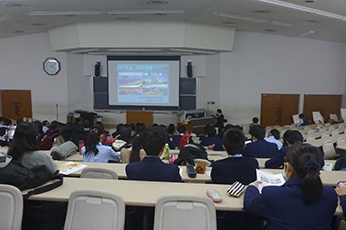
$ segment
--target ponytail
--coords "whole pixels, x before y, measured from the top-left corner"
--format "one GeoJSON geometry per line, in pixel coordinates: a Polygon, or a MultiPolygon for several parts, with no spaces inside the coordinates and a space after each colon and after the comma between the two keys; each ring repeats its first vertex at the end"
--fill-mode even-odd
{"type": "Polygon", "coordinates": [[[304,197],[305,201],[308,205],[313,203],[320,199],[322,195],[323,187],[323,185],[319,175],[319,170],[313,169],[312,169],[305,175],[302,187],[304,193],[304,197]]]}
{"type": "Polygon", "coordinates": [[[286,156],[288,161],[293,167],[297,177],[303,178],[302,191],[303,189],[305,203],[309,205],[315,202],[321,198],[323,190],[323,185],[319,175],[321,167],[321,163],[322,159],[320,155],[317,151],[316,148],[308,144],[295,143],[290,149],[286,156]]]}
{"type": "Polygon", "coordinates": [[[131,154],[129,159],[129,163],[135,162],[139,162],[140,160],[140,138],[139,134],[136,134],[133,140],[131,154]]]}

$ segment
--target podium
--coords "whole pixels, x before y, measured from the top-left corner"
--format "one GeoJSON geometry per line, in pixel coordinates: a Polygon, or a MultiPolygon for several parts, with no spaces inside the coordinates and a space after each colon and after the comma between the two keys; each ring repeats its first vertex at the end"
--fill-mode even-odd
{"type": "Polygon", "coordinates": [[[151,126],[153,123],[153,112],[151,111],[126,111],[126,122],[127,124],[131,124],[142,123],[146,125],[144,126],[151,126]]]}

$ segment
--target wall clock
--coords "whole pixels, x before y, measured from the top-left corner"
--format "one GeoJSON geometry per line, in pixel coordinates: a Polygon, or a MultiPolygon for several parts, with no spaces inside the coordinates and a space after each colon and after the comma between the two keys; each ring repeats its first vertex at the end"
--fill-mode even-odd
{"type": "Polygon", "coordinates": [[[45,72],[49,75],[57,75],[61,68],[60,63],[56,58],[49,57],[51,58],[47,58],[43,63],[43,68],[45,72]]]}

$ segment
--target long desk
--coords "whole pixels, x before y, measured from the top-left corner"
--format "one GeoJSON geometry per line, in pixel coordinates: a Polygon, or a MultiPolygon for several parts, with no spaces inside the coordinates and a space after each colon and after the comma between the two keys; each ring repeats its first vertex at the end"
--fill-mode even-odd
{"type": "MultiPolygon", "coordinates": [[[[271,158],[256,158],[258,162],[260,168],[263,169],[265,168],[265,162],[271,158]]],[[[333,167],[334,167],[336,160],[325,160],[325,164],[331,164],[332,166],[333,167]]]]}
{"type": "MultiPolygon", "coordinates": [[[[70,178],[66,177],[64,181],[63,185],[48,192],[31,196],[30,200],[56,201],[63,202],[67,202],[71,193],[78,189],[85,189],[100,190],[108,192],[115,193],[123,197],[126,205],[137,206],[154,207],[158,198],[163,195],[194,195],[206,197],[206,193],[207,189],[212,188],[216,189],[224,199],[221,203],[215,203],[216,210],[231,211],[243,211],[243,195],[238,198],[234,198],[227,195],[226,191],[229,186],[227,185],[206,184],[184,183],[156,182],[135,181],[117,180],[90,179],[82,178],[70,178]]],[[[335,214],[340,216],[343,215],[342,209],[339,205],[335,213],[335,214]]]]}
{"type": "MultiPolygon", "coordinates": [[[[127,179],[126,170],[125,172],[126,164],[120,164],[122,163],[117,164],[111,163],[100,163],[86,162],[82,162],[79,164],[87,165],[87,167],[100,168],[108,169],[113,171],[117,173],[119,179],[127,179]]],[[[190,178],[187,173],[186,166],[179,166],[181,172],[182,180],[186,182],[193,182],[200,183],[211,182],[211,177],[207,174],[197,174],[196,178],[190,178]]],[[[70,174],[69,175],[69,176],[76,177],[80,177],[82,170],[82,169],[70,174]]],[[[57,165],[59,166],[64,164],[68,162],[69,161],[56,161],[57,165]]],[[[207,168],[207,172],[209,171],[210,173],[211,169],[212,168],[208,167],[207,168]]]]}
{"type": "MultiPolygon", "coordinates": [[[[346,181],[346,171],[321,171],[321,174],[320,174],[322,182],[325,185],[335,186],[340,181],[346,181]]],[[[101,163],[97,163],[83,162],[82,164],[88,165],[88,167],[93,167],[106,168],[115,171],[120,179],[128,179],[125,170],[126,164],[117,164],[101,163]]],[[[182,174],[182,180],[186,182],[193,182],[200,183],[211,182],[211,177],[207,174],[197,174],[196,178],[189,178],[187,174],[186,167],[184,166],[179,166],[181,170],[182,174]]],[[[262,169],[262,170],[270,172],[274,174],[280,173],[284,175],[284,169],[262,169]]],[[[70,175],[78,178],[80,176],[82,169],[70,175]]],[[[61,161],[57,161],[57,164],[60,165],[67,162],[61,161]]],[[[212,168],[208,167],[207,168],[206,172],[210,172],[212,168]]]]}

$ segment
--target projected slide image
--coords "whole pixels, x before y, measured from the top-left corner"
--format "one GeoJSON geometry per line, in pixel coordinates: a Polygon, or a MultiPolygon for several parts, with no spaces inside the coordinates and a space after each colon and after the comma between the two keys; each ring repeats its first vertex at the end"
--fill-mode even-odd
{"type": "MultiPolygon", "coordinates": [[[[116,60],[108,60],[108,75],[109,105],[122,106],[167,106],[174,107],[179,105],[179,73],[180,57],[173,58],[171,57],[165,60],[165,57],[146,57],[141,60],[137,60],[132,57],[127,60],[119,60],[115,57],[116,60]]],[[[123,57],[118,57],[122,59],[123,57]]]]}
{"type": "Polygon", "coordinates": [[[144,64],[140,65],[118,65],[118,96],[121,102],[131,102],[134,100],[138,100],[142,102],[155,102],[161,103],[169,100],[163,97],[168,97],[169,93],[168,91],[169,85],[169,72],[168,65],[156,64],[149,64],[145,65],[144,64]],[[138,96],[137,98],[131,97],[125,97],[128,96],[138,96]]]}

